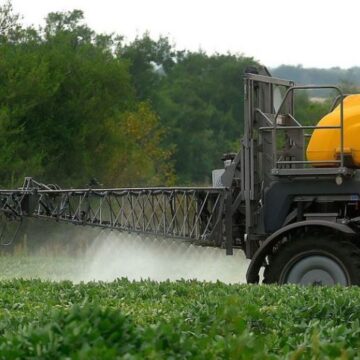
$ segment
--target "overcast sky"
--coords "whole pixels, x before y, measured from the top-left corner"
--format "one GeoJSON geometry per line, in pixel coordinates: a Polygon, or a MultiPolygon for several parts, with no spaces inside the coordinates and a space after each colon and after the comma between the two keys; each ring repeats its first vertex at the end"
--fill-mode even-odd
{"type": "Polygon", "coordinates": [[[224,53],[228,51],[254,57],[269,68],[282,64],[301,64],[305,67],[321,67],[326,68],[338,66],[345,68],[360,65],[360,0],[201,0],[55,0],[12,0],[15,10],[23,15],[25,24],[43,24],[43,20],[48,12],[81,9],[85,12],[86,23],[98,32],[114,32],[124,35],[130,40],[148,30],[156,39],[159,34],[168,36],[181,49],[197,50],[200,48],[209,53],[217,52],[224,53]]]}

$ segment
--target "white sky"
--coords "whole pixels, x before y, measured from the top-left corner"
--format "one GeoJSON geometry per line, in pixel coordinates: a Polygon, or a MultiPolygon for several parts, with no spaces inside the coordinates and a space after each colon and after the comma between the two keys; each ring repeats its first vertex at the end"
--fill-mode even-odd
{"type": "MultiPolygon", "coordinates": [[[[209,53],[217,52],[224,53],[228,51],[253,57],[270,68],[282,64],[301,64],[305,67],[321,67],[325,68],[337,66],[343,67],[360,66],[360,48],[359,44],[360,24],[360,0],[201,0],[104,0],[100,1],[86,0],[12,0],[15,10],[23,15],[25,24],[42,24],[47,12],[80,9],[84,10],[87,24],[98,32],[115,32],[126,36],[130,40],[148,30],[155,39],[160,34],[168,36],[181,49],[197,50],[201,48],[209,53]]],[[[6,0],[0,0],[1,5],[6,0]]]]}

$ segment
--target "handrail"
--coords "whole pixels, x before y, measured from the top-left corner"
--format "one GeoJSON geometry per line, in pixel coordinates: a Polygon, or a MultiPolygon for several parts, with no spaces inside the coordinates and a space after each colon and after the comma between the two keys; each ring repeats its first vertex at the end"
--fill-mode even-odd
{"type": "Polygon", "coordinates": [[[293,161],[285,161],[281,160],[277,161],[277,164],[321,164],[336,163],[340,163],[340,160],[336,160],[330,159],[329,160],[325,160],[307,161],[308,160],[300,161],[295,160],[293,161]]]}
{"type": "MultiPolygon", "coordinates": [[[[280,115],[280,111],[284,105],[290,93],[294,92],[296,90],[322,89],[333,89],[338,92],[340,99],[341,97],[340,108],[340,127],[336,127],[340,129],[340,166],[344,167],[344,138],[343,120],[344,114],[343,103],[344,95],[341,90],[338,86],[330,85],[308,85],[306,86],[303,85],[299,86],[293,86],[288,89],[287,90],[277,111],[274,118],[274,124],[272,137],[273,155],[273,164],[275,169],[278,164],[277,159],[277,155],[276,132],[277,128],[281,129],[282,128],[277,126],[277,119],[280,115]]],[[[308,127],[306,127],[300,127],[304,129],[308,127]]],[[[291,127],[284,127],[289,129],[291,127]]],[[[314,129],[319,128],[318,126],[314,129]]],[[[299,127],[294,127],[297,129],[299,127]]]]}
{"type": "MultiPolygon", "coordinates": [[[[337,95],[331,105],[329,113],[330,112],[332,112],[335,108],[337,106],[338,102],[341,97],[341,95],[337,95]]],[[[347,94],[343,94],[343,98],[345,98],[350,95],[355,95],[353,94],[345,93],[347,94]]]]}
{"type": "MultiPolygon", "coordinates": [[[[333,125],[335,126],[300,126],[302,127],[294,126],[277,126],[276,129],[283,130],[303,129],[340,129],[341,127],[342,126],[337,126],[333,125]]],[[[259,130],[263,131],[270,130],[274,130],[275,128],[275,126],[271,126],[267,127],[260,127],[259,130]]]]}

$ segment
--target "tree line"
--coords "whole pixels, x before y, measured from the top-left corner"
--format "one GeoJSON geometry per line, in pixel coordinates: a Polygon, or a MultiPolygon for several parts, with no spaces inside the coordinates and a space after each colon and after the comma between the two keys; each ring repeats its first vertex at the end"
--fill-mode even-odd
{"type": "MultiPolygon", "coordinates": [[[[86,25],[82,11],[48,13],[44,27],[24,27],[10,2],[0,8],[0,186],[18,186],[24,176],[32,176],[46,182],[69,186],[85,186],[92,178],[107,186],[172,185],[205,184],[209,183],[211,170],[222,165],[220,159],[224,152],[238,150],[243,127],[243,75],[246,68],[259,64],[252,58],[228,53],[209,55],[202,51],[192,52],[178,49],[165,37],[154,40],[147,33],[127,44],[121,35],[106,35],[97,33],[86,25]]],[[[303,116],[317,117],[322,110],[321,105],[312,104],[304,94],[300,99],[303,116]]]]}
{"type": "Polygon", "coordinates": [[[313,68],[305,68],[300,65],[295,66],[291,65],[282,65],[276,68],[271,69],[272,73],[276,76],[287,78],[289,78],[299,83],[305,84],[308,83],[315,83],[320,85],[329,84],[339,84],[343,83],[347,84],[351,83],[355,86],[360,86],[360,67],[352,67],[347,69],[343,69],[338,67],[334,67],[329,69],[313,68]]]}

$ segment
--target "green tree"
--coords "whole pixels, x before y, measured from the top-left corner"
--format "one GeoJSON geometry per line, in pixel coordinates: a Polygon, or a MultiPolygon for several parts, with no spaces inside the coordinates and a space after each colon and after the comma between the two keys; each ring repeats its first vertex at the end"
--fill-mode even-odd
{"type": "Polygon", "coordinates": [[[160,37],[157,42],[151,38],[147,32],[142,37],[138,37],[129,44],[123,44],[121,37],[117,45],[117,56],[122,59],[126,59],[129,63],[129,68],[133,81],[137,96],[141,100],[146,100],[151,99],[155,96],[163,76],[167,74],[174,66],[183,53],[178,51],[170,43],[167,37],[160,37]]]}
{"type": "Polygon", "coordinates": [[[229,151],[238,151],[243,128],[243,77],[246,67],[256,64],[253,59],[232,55],[218,55],[208,56],[204,52],[183,54],[168,74],[162,80],[160,88],[154,99],[154,106],[160,117],[162,124],[168,129],[167,144],[176,144],[176,151],[174,155],[176,172],[180,183],[209,183],[211,170],[222,165],[220,159],[223,153],[229,151]]]}
{"type": "Polygon", "coordinates": [[[22,28],[19,21],[20,15],[13,11],[12,3],[9,1],[4,4],[5,5],[0,6],[0,41],[1,43],[9,41],[13,41],[17,39],[22,28]]]}
{"type": "Polygon", "coordinates": [[[170,148],[164,148],[160,146],[164,131],[160,126],[158,117],[152,110],[148,103],[139,103],[136,109],[120,114],[120,123],[117,118],[111,119],[108,123],[108,129],[109,131],[105,145],[100,151],[104,156],[106,153],[106,159],[103,164],[106,168],[111,170],[106,172],[107,176],[103,179],[109,184],[117,182],[129,186],[142,186],[149,184],[158,186],[173,185],[175,180],[172,164],[170,160],[172,152],[170,148]],[[107,156],[106,152],[106,148],[109,153],[107,156]],[[123,156],[118,156],[120,152],[123,156]]]}
{"type": "MultiPolygon", "coordinates": [[[[32,29],[23,30],[18,41],[3,41],[0,46],[0,93],[0,176],[2,184],[18,183],[24,175],[38,177],[46,181],[75,186],[86,184],[91,177],[96,177],[107,185],[128,185],[121,182],[124,178],[120,171],[111,166],[110,159],[114,160],[116,154],[119,163],[129,156],[125,144],[140,141],[141,137],[131,138],[135,134],[129,133],[126,138],[118,131],[114,133],[114,128],[122,128],[126,113],[139,114],[141,107],[137,99],[129,69],[128,61],[113,56],[113,46],[117,45],[114,37],[96,34],[83,23],[83,15],[81,11],[76,10],[68,13],[52,13],[48,16],[45,28],[39,31],[32,29]]],[[[159,154],[167,154],[166,150],[148,152],[147,160],[149,163],[145,169],[141,156],[134,153],[143,149],[139,147],[131,151],[131,156],[139,162],[131,165],[143,170],[140,175],[134,174],[132,180],[134,184],[137,180],[137,175],[145,183],[167,181],[167,176],[171,176],[171,164],[167,175],[154,177],[154,169],[158,166],[159,154]]],[[[161,146],[162,131],[150,142],[154,147],[161,146]]],[[[145,113],[148,119],[157,118],[148,105],[145,113]]],[[[145,138],[152,134],[149,129],[149,133],[142,133],[145,138]]],[[[153,121],[154,132],[159,125],[153,121]]]]}

